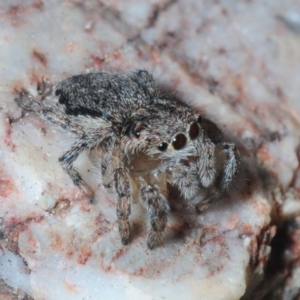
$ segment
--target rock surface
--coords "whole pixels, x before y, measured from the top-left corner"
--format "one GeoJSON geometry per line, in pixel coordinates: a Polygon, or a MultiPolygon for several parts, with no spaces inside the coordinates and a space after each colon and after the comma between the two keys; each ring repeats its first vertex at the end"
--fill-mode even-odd
{"type": "Polygon", "coordinates": [[[299,242],[300,214],[299,128],[300,122],[300,1],[200,1],[192,0],[142,1],[31,1],[22,1],[1,1],[0,6],[0,65],[1,86],[0,96],[0,298],[45,300],[70,299],[242,299],[298,299],[300,283],[300,246],[299,242]],[[236,141],[244,160],[240,178],[233,189],[200,217],[195,214],[191,203],[180,202],[170,214],[164,246],[151,251],[146,248],[145,212],[137,202],[134,206],[131,219],[133,232],[131,243],[125,247],[121,245],[117,229],[115,211],[116,196],[105,192],[99,171],[93,167],[85,154],[80,157],[77,166],[84,178],[97,192],[97,204],[90,204],[62,170],[57,159],[75,141],[73,136],[33,115],[25,115],[13,102],[17,89],[24,88],[35,94],[38,83],[43,76],[54,83],[70,75],[104,69],[115,69],[127,72],[137,69],[148,69],[161,85],[177,92],[186,101],[218,123],[229,140],[236,141]]]}

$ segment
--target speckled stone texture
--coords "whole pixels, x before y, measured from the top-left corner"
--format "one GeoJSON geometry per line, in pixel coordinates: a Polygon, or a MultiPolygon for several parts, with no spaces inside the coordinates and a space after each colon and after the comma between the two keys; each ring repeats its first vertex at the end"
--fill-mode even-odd
{"type": "Polygon", "coordinates": [[[15,1],[1,0],[0,5],[0,123],[0,299],[66,300],[71,299],[197,299],[221,300],[298,299],[300,295],[300,178],[299,159],[300,129],[300,4],[299,0],[251,1],[202,1],[192,0],[142,1],[57,1],[15,1]],[[161,86],[177,92],[179,96],[218,124],[228,140],[236,142],[242,155],[242,166],[237,183],[219,201],[202,215],[196,215],[192,204],[177,200],[176,195],[169,195],[175,209],[170,214],[164,245],[152,251],[146,248],[145,212],[138,202],[134,204],[131,217],[132,231],[131,242],[127,247],[120,244],[115,215],[116,195],[107,193],[101,183],[100,172],[92,166],[86,155],[82,155],[76,165],[85,179],[96,192],[97,203],[91,205],[60,167],[58,157],[69,148],[74,140],[72,135],[33,115],[26,115],[15,104],[13,100],[18,90],[25,88],[36,95],[38,82],[44,77],[55,83],[70,75],[92,71],[114,69],[127,72],[138,69],[148,69],[161,86]]]}

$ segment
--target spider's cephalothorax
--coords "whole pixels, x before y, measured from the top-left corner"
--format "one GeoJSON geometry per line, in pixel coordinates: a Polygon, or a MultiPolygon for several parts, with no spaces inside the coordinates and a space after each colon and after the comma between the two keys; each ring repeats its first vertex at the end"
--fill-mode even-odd
{"type": "MultiPolygon", "coordinates": [[[[239,154],[235,144],[222,142],[222,133],[214,123],[202,117],[172,95],[164,95],[160,94],[149,72],[141,70],[128,75],[105,72],[79,75],[63,80],[54,88],[52,96],[55,103],[48,105],[35,99],[24,90],[16,99],[17,104],[25,110],[37,113],[42,117],[77,135],[79,140],[59,160],[63,168],[88,198],[93,199],[94,194],[72,165],[82,151],[88,150],[92,161],[102,172],[104,187],[117,191],[118,199],[116,211],[122,243],[127,244],[130,238],[129,217],[133,198],[139,198],[147,210],[149,217],[148,247],[152,248],[160,242],[167,222],[167,215],[169,211],[167,184],[175,186],[187,200],[193,198],[201,189],[207,189],[207,196],[196,205],[196,212],[201,213],[230,185],[238,169],[239,161],[239,154]]],[[[41,91],[42,97],[47,97],[46,92],[41,91]]],[[[44,86],[44,91],[51,91],[44,86]]]]}

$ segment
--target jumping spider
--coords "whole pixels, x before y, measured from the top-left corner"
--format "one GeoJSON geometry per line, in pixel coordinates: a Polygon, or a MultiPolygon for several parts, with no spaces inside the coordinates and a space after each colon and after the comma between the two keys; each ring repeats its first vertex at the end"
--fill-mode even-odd
{"type": "MultiPolygon", "coordinates": [[[[21,92],[15,100],[20,107],[28,111],[32,111],[78,136],[78,140],[59,160],[63,168],[88,198],[93,199],[94,194],[73,166],[74,162],[83,151],[88,150],[91,161],[102,171],[103,182],[104,186],[117,192],[118,198],[116,210],[121,241],[124,245],[128,244],[130,237],[129,218],[133,199],[139,198],[147,210],[149,217],[148,247],[151,249],[161,242],[162,235],[165,229],[169,212],[168,193],[168,184],[177,188],[185,199],[192,199],[200,190],[207,189],[207,196],[196,205],[196,211],[201,214],[229,186],[237,172],[239,163],[239,153],[234,143],[222,142],[222,133],[215,124],[199,114],[170,94],[160,94],[152,76],[143,69],[128,75],[117,73],[104,72],[79,75],[68,78],[59,83],[53,90],[52,95],[55,104],[49,105],[35,99],[26,91],[21,92]]],[[[45,86],[40,92],[42,98],[50,96],[50,90],[45,86]]]]}

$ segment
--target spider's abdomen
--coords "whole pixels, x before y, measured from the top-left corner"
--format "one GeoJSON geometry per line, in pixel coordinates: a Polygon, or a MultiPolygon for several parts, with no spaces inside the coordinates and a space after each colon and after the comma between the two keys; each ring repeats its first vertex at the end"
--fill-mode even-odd
{"type": "Polygon", "coordinates": [[[78,75],[63,80],[55,89],[55,95],[58,101],[58,105],[66,114],[74,116],[81,116],[95,118],[101,118],[108,121],[120,122],[121,123],[125,121],[138,109],[147,105],[151,100],[151,96],[143,83],[135,79],[136,73],[132,77],[117,73],[110,73],[102,72],[100,73],[94,73],[78,75]]]}

